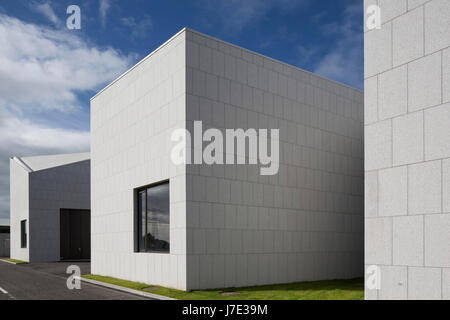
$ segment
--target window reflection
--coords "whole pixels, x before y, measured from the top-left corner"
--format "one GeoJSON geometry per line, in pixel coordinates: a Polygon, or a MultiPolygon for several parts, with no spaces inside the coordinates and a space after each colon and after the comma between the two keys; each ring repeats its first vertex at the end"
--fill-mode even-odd
{"type": "Polygon", "coordinates": [[[139,251],[144,252],[149,252],[153,251],[162,252],[170,252],[170,227],[169,222],[170,218],[169,211],[169,182],[146,188],[138,192],[139,214],[139,230],[140,234],[138,238],[139,246],[139,251]]]}

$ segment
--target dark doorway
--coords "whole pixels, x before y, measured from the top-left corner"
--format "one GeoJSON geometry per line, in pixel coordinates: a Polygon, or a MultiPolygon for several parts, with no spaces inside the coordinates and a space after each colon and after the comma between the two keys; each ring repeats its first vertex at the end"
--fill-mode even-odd
{"type": "Polygon", "coordinates": [[[90,210],[68,209],[60,209],[60,256],[61,260],[74,259],[72,260],[85,259],[90,259],[90,210]]]}

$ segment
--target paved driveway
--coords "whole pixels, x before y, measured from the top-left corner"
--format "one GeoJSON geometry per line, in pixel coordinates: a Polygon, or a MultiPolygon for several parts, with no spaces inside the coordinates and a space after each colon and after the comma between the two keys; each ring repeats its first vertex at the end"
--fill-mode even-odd
{"type": "Polygon", "coordinates": [[[66,282],[69,275],[65,273],[68,265],[79,265],[82,274],[86,274],[90,273],[90,262],[66,262],[44,263],[20,264],[16,265],[10,264],[0,261],[0,300],[20,299],[28,299],[37,300],[41,299],[50,300],[60,299],[65,300],[134,300],[145,300],[145,298],[107,288],[101,287],[83,282],[82,281],[80,290],[74,289],[70,291],[67,287],[66,282]]]}

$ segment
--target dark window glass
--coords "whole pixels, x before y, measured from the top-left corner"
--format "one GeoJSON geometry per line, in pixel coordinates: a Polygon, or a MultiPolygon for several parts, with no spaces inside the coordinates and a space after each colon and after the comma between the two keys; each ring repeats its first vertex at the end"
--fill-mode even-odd
{"type": "Polygon", "coordinates": [[[149,187],[138,191],[138,226],[139,233],[138,236],[138,250],[141,252],[170,252],[170,233],[169,220],[170,216],[169,211],[169,182],[165,183],[149,187]]]}
{"type": "Polygon", "coordinates": [[[27,246],[27,233],[26,224],[26,220],[22,220],[21,223],[21,248],[26,248],[27,246]]]}
{"type": "MultiPolygon", "coordinates": [[[[146,191],[144,190],[139,192],[139,238],[138,240],[140,244],[144,244],[145,242],[146,226],[146,213],[145,215],[146,209],[146,191]]],[[[145,251],[143,246],[141,247],[140,245],[139,251],[145,251]]]]}

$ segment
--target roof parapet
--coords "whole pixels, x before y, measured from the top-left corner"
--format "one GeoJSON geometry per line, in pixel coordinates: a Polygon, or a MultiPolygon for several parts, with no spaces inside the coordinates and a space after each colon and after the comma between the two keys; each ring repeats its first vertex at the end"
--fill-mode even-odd
{"type": "Polygon", "coordinates": [[[10,159],[14,160],[17,163],[28,172],[30,172],[28,173],[35,171],[31,169],[23,160],[18,157],[15,156],[10,159]]]}

